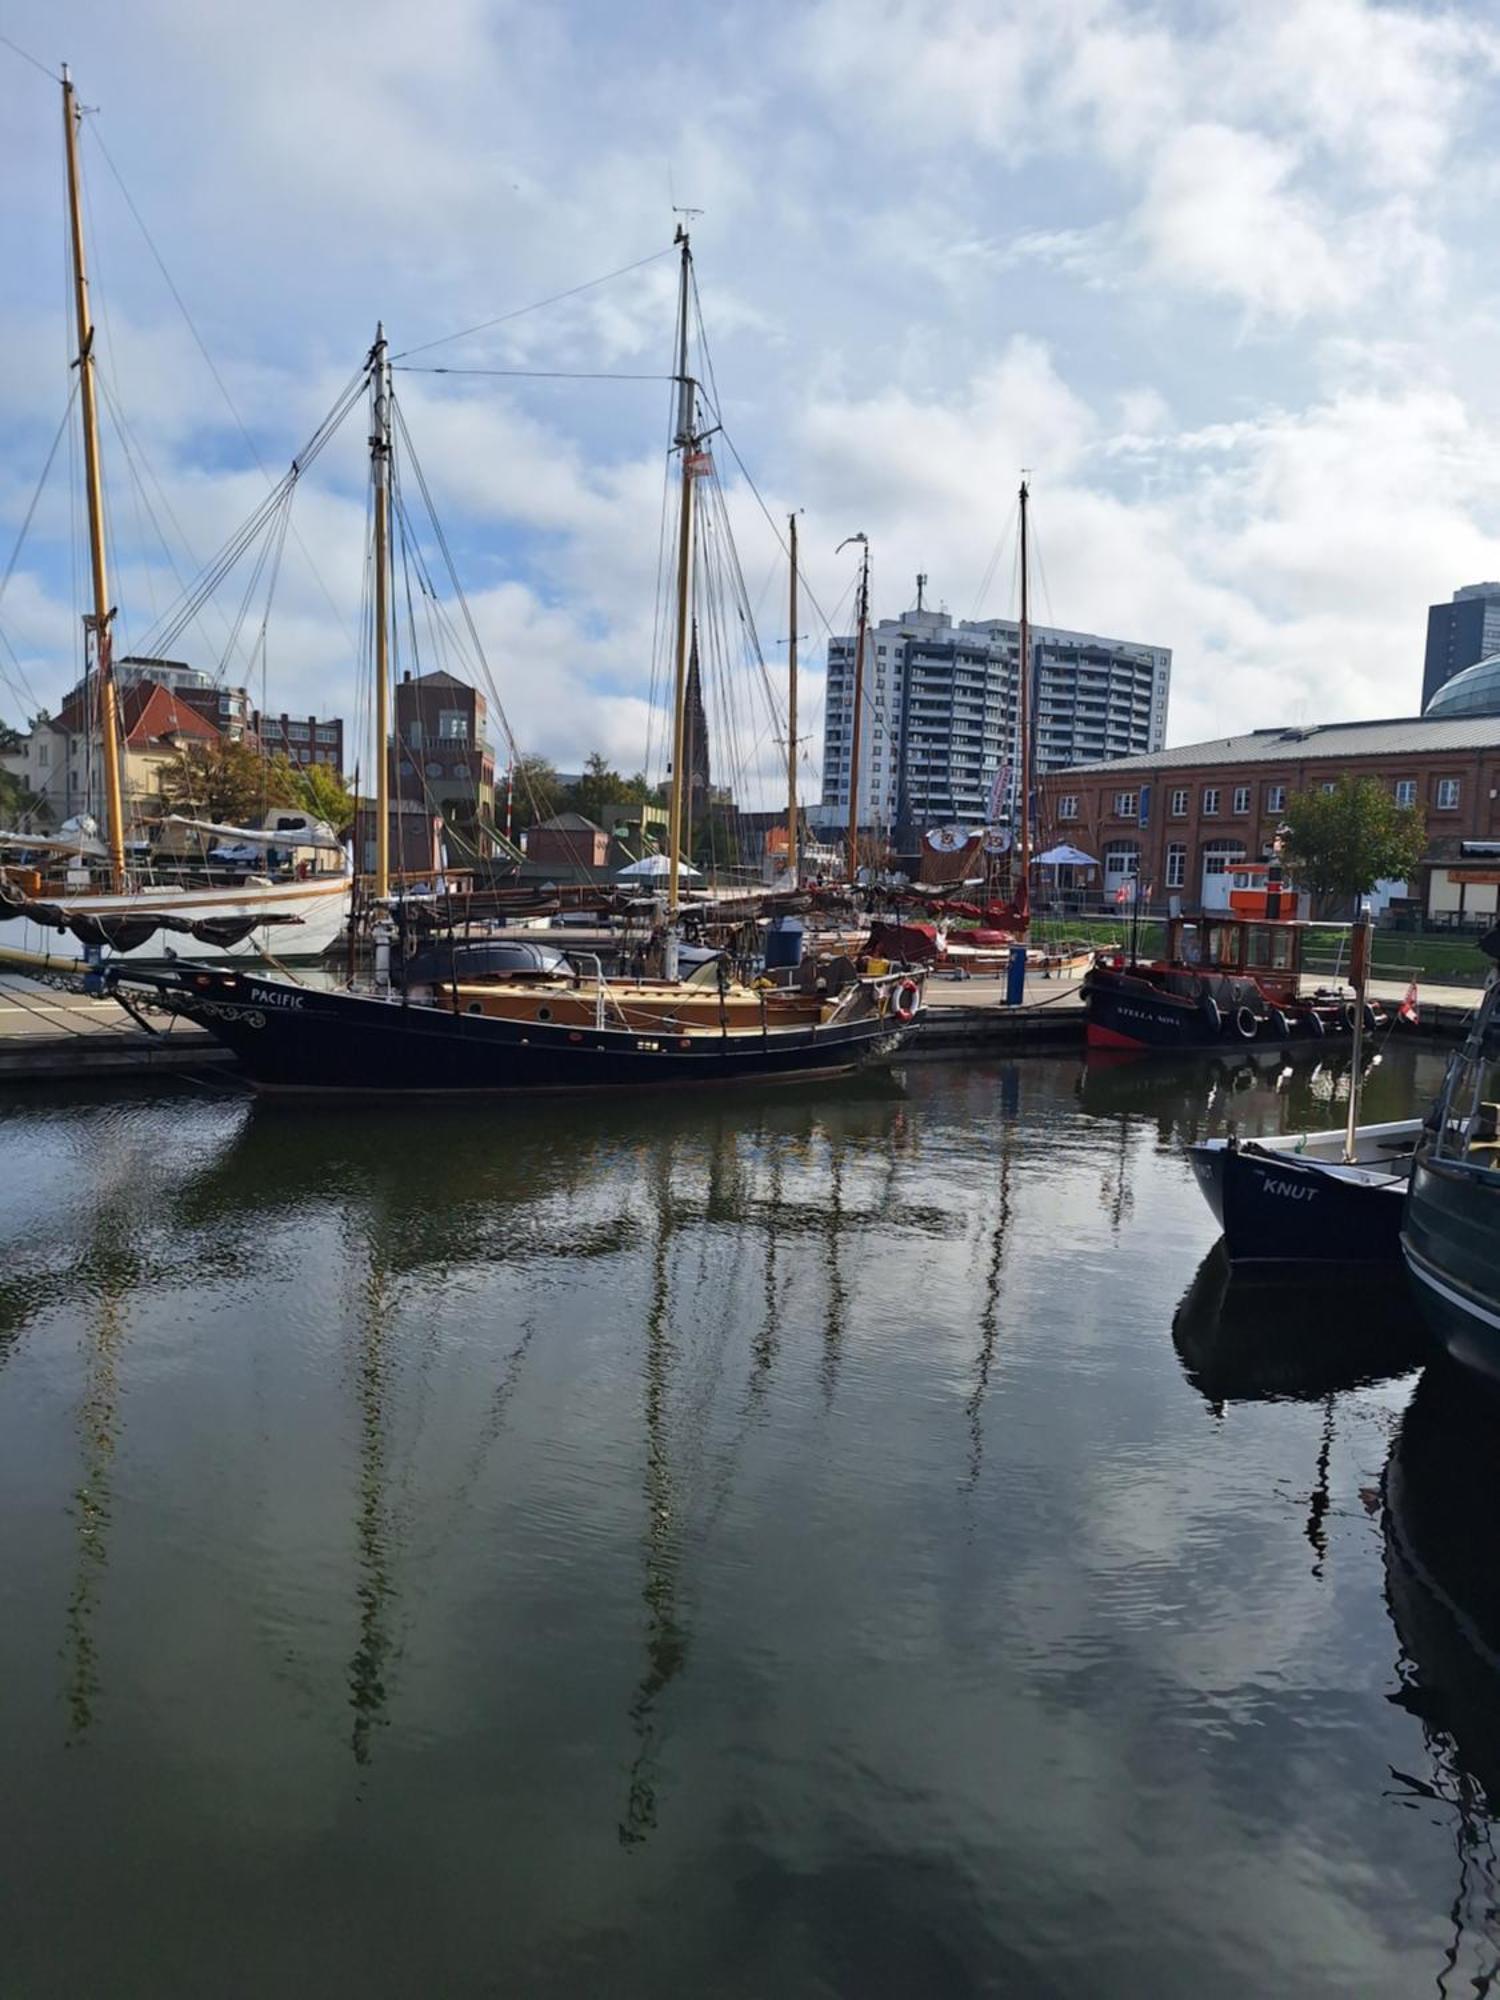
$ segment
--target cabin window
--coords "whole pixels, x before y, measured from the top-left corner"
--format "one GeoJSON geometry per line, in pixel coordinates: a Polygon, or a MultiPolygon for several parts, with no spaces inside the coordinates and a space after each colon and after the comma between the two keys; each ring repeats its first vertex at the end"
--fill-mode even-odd
{"type": "Polygon", "coordinates": [[[1271,964],[1271,939],[1269,931],[1265,927],[1256,926],[1249,931],[1247,962],[1249,966],[1259,969],[1268,968],[1271,964]]]}
{"type": "Polygon", "coordinates": [[[1170,814],[1174,817],[1185,817],[1188,811],[1189,799],[1189,792],[1187,788],[1175,788],[1170,795],[1170,814]]]}
{"type": "Polygon", "coordinates": [[[1216,816],[1220,809],[1220,789],[1216,787],[1205,787],[1202,794],[1201,811],[1204,816],[1216,816]]]}
{"type": "Polygon", "coordinates": [[[1199,964],[1202,959],[1202,940],[1200,934],[1200,927],[1194,923],[1186,923],[1181,926],[1178,945],[1178,955],[1186,964],[1199,964]]]}
{"type": "Polygon", "coordinates": [[[1461,783],[1457,777],[1444,777],[1437,781],[1435,802],[1438,809],[1456,809],[1460,803],[1461,783]]]}

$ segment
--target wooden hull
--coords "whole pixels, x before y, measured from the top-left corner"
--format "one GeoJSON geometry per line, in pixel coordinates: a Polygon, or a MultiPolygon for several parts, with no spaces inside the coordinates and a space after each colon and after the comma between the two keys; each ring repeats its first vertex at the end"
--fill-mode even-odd
{"type": "MultiPolygon", "coordinates": [[[[296,922],[259,924],[245,939],[231,946],[215,946],[174,928],[159,928],[127,955],[132,960],[172,958],[206,963],[275,957],[299,962],[324,956],[344,929],[350,907],[350,883],[346,876],[334,875],[300,881],[248,887],[165,888],[118,895],[97,894],[61,896],[48,904],[68,917],[145,922],[156,912],[184,923],[240,920],[258,913],[295,918],[296,922]]],[[[86,945],[70,930],[40,924],[26,915],[0,921],[0,963],[25,961],[40,970],[77,971],[85,961],[86,945]]],[[[125,957],[104,946],[102,956],[106,963],[125,957]]]]}
{"type": "Polygon", "coordinates": [[[877,1007],[832,1022],[788,1028],[706,1034],[512,1020],[362,994],[326,991],[227,970],[193,975],[118,975],[121,986],[152,989],[172,1010],[197,1023],[235,1053],[256,1089],[268,1092],[361,1095],[439,1095],[681,1088],[728,1084],[790,1082],[848,1073],[894,1053],[912,1026],[877,1007]]]}

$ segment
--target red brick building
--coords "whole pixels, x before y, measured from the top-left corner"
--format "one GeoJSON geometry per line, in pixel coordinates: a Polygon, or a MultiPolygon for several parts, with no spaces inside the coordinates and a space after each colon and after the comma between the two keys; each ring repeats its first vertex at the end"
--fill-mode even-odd
{"type": "Polygon", "coordinates": [[[1495,912],[1500,878],[1500,717],[1464,715],[1269,729],[1058,771],[1040,780],[1042,845],[1064,840],[1096,856],[1103,866],[1094,883],[1108,900],[1126,878],[1139,875],[1152,902],[1180,895],[1184,907],[1227,907],[1228,872],[1236,858],[1268,858],[1290,795],[1334,784],[1342,775],[1375,777],[1401,801],[1423,807],[1429,840],[1421,877],[1404,888],[1437,921],[1468,921],[1495,912]]]}

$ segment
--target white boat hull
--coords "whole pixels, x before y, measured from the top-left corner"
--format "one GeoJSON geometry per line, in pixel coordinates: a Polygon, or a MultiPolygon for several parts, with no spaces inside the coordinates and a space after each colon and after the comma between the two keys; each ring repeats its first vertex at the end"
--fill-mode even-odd
{"type": "MultiPolygon", "coordinates": [[[[293,923],[264,923],[233,946],[216,946],[170,926],[160,929],[125,955],[102,946],[103,960],[172,958],[209,962],[267,958],[303,961],[323,956],[342,933],[349,913],[350,883],[346,875],[330,875],[285,883],[196,889],[162,887],[117,895],[93,894],[47,898],[50,906],[79,917],[142,919],[156,912],[184,923],[242,919],[256,911],[298,919],[293,923]]],[[[86,947],[70,930],[51,928],[23,915],[0,923],[0,965],[25,961],[30,969],[74,970],[85,961],[86,947]]]]}

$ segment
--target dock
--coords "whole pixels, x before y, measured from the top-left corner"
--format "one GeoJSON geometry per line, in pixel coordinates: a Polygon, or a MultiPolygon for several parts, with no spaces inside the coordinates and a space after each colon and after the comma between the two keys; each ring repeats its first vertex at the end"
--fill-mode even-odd
{"type": "MultiPolygon", "coordinates": [[[[233,1057],[201,1029],[163,1016],[158,1037],[143,1031],[115,1002],[6,974],[0,978],[0,1085],[223,1071],[233,1072],[233,1057]]],[[[902,1052],[902,1060],[1002,1059],[1017,1054],[1051,1054],[1084,1048],[1085,1019],[1079,978],[1028,976],[1021,1006],[1005,1005],[1006,981],[1000,977],[955,978],[939,974],[928,980],[926,1017],[919,1032],[902,1052]]],[[[1432,986],[1421,990],[1419,1036],[1457,1042],[1480,995],[1478,988],[1432,986]]],[[[1394,1010],[1406,990],[1400,983],[1372,982],[1372,995],[1394,1010]]]]}
{"type": "Polygon", "coordinates": [[[164,1073],[185,1073],[232,1068],[233,1057],[203,1031],[182,1021],[162,1024],[164,1031],[159,1037],[143,1032],[116,1003],[9,975],[0,979],[0,1083],[62,1082],[164,1073]]]}

